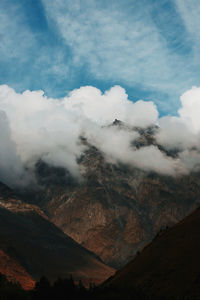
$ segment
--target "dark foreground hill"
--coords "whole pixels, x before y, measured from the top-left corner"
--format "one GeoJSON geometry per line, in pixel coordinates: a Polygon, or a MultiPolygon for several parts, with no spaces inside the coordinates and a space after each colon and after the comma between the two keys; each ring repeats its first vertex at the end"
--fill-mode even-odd
{"type": "Polygon", "coordinates": [[[135,258],[122,269],[117,272],[115,276],[107,281],[104,285],[104,292],[100,299],[187,299],[200,299],[200,209],[198,209],[172,228],[165,231],[155,238],[142,252],[137,254],[135,258]],[[133,298],[137,294],[141,296],[133,298]]]}
{"type": "Polygon", "coordinates": [[[26,289],[33,288],[35,281],[43,275],[47,276],[50,280],[54,280],[60,277],[68,277],[71,275],[77,279],[81,279],[86,282],[93,281],[98,283],[103,281],[113,273],[113,269],[106,266],[93,254],[79,245],[49,221],[42,211],[36,206],[24,203],[14,195],[13,191],[4,185],[0,183],[0,272],[6,275],[9,279],[17,281],[26,289]]]}

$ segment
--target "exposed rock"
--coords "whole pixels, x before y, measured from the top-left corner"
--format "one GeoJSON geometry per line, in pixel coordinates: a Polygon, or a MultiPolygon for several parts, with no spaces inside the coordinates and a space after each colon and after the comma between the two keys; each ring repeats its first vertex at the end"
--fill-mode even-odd
{"type": "MultiPolygon", "coordinates": [[[[48,183],[48,178],[61,173],[58,168],[53,167],[49,168],[45,163],[40,162],[41,171],[47,167],[48,173],[46,180],[37,169],[38,182],[42,177],[44,190],[43,191],[40,204],[47,212],[51,220],[67,234],[85,247],[98,255],[107,264],[116,268],[119,268],[129,261],[137,251],[150,241],[161,228],[172,225],[180,220],[197,207],[200,202],[200,176],[196,173],[189,176],[184,176],[175,178],[168,176],[164,176],[153,173],[148,173],[138,169],[120,164],[116,165],[107,163],[103,155],[96,147],[88,145],[88,149],[85,153],[79,160],[79,162],[84,180],[80,183],[69,179],[69,174],[58,177],[55,182],[48,183]]],[[[146,135],[151,134],[145,131],[144,140],[146,135]]]]}

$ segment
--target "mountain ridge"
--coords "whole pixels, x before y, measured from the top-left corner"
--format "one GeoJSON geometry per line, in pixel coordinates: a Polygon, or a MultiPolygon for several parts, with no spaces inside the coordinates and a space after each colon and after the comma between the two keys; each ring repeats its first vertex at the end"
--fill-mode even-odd
{"type": "MultiPolygon", "coordinates": [[[[72,177],[68,171],[61,167],[52,166],[41,160],[35,166],[35,172],[38,183],[41,187],[37,204],[46,212],[52,222],[79,243],[100,257],[103,262],[115,268],[120,268],[130,260],[134,254],[153,238],[161,229],[174,224],[183,218],[200,204],[200,176],[198,172],[176,176],[164,175],[151,171],[144,171],[136,167],[121,163],[114,163],[107,161],[103,152],[95,146],[88,143],[87,139],[82,137],[82,141],[86,147],[84,154],[79,158],[78,162],[83,180],[80,181],[72,177]]],[[[146,129],[138,128],[126,128],[132,130],[140,131],[140,138],[135,140],[133,147],[140,148],[148,145],[155,144],[154,133],[159,129],[155,126],[146,129]]],[[[127,125],[116,119],[110,126],[121,127],[127,125]]],[[[175,151],[162,149],[169,156],[175,156],[175,151]]]]}

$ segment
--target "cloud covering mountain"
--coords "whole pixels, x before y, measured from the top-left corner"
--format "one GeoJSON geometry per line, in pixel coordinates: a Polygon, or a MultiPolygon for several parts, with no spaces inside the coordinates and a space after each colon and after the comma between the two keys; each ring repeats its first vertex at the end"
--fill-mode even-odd
{"type": "Polygon", "coordinates": [[[51,165],[65,167],[74,177],[80,177],[80,172],[77,160],[87,147],[79,138],[84,136],[90,144],[95,146],[102,151],[107,161],[114,163],[122,162],[140,168],[146,171],[154,171],[159,173],[173,176],[199,170],[200,154],[200,122],[198,117],[200,110],[200,88],[195,87],[181,95],[181,107],[178,112],[177,116],[167,116],[160,118],[155,103],[140,100],[135,102],[130,101],[124,89],[118,85],[103,93],[93,86],[86,86],[72,91],[65,97],[61,99],[47,98],[43,91],[26,91],[22,93],[16,93],[10,86],[0,85],[0,120],[2,129],[0,133],[1,144],[0,148],[1,166],[0,180],[6,182],[10,181],[14,184],[26,183],[31,180],[35,164],[40,158],[51,165]],[[134,128],[144,128],[155,125],[154,143],[139,148],[134,146],[134,142],[140,138],[140,132],[134,128]],[[116,119],[122,120],[127,126],[109,126],[116,119]],[[176,151],[176,155],[172,156],[167,155],[167,151],[176,151]],[[166,151],[162,151],[163,146],[166,151]]]}

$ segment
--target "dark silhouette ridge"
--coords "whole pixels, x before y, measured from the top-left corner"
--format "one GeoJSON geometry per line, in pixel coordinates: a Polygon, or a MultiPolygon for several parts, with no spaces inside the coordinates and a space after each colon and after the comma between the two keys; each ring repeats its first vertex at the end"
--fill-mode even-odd
{"type": "Polygon", "coordinates": [[[138,297],[142,297],[146,299],[200,299],[200,208],[199,208],[176,225],[163,231],[130,262],[102,285],[104,298],[107,299],[133,299],[133,295],[138,293],[138,297]],[[116,294],[116,298],[112,298],[113,296],[112,291],[116,294]]]}

